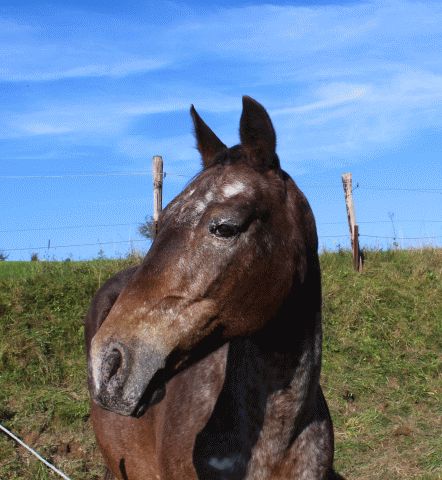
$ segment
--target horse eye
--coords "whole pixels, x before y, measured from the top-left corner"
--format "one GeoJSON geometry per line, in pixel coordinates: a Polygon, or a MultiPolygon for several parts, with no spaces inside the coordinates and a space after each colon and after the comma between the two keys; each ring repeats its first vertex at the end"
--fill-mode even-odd
{"type": "Polygon", "coordinates": [[[225,238],[227,238],[235,236],[239,232],[239,228],[236,224],[223,223],[215,224],[217,223],[212,223],[209,227],[209,232],[213,234],[218,237],[225,238]]]}

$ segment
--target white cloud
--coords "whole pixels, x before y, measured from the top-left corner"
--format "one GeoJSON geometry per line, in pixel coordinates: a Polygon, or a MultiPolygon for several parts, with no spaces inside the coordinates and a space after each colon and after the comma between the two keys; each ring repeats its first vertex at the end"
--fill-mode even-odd
{"type": "Polygon", "coordinates": [[[112,135],[121,130],[124,126],[116,114],[114,106],[104,105],[97,104],[79,105],[74,105],[70,104],[54,105],[42,110],[20,113],[15,114],[6,119],[2,119],[3,126],[0,122],[0,138],[13,138],[31,136],[53,136],[69,134],[70,135],[90,133],[94,133],[106,137],[112,135]]]}
{"type": "Polygon", "coordinates": [[[4,70],[0,71],[0,81],[17,82],[40,82],[83,77],[123,77],[134,74],[144,73],[165,68],[169,63],[163,60],[137,59],[138,60],[124,61],[119,63],[107,64],[88,64],[75,67],[57,70],[38,70],[21,73],[12,71],[4,70]]]}
{"type": "Polygon", "coordinates": [[[330,84],[320,88],[317,93],[321,99],[307,104],[296,106],[292,106],[276,109],[271,112],[273,116],[310,112],[338,107],[349,103],[353,103],[358,100],[367,95],[369,87],[362,85],[349,85],[341,83],[339,84],[330,84]]]}
{"type": "Polygon", "coordinates": [[[21,15],[20,21],[4,16],[0,18],[0,82],[41,82],[67,79],[105,77],[122,77],[164,69],[171,62],[171,58],[158,54],[158,49],[147,47],[152,37],[146,32],[140,31],[140,25],[128,23],[124,19],[84,12],[66,10],[54,8],[41,23],[39,16],[21,15]]]}
{"type": "Polygon", "coordinates": [[[68,127],[62,126],[53,125],[45,123],[35,123],[29,122],[31,123],[25,123],[21,125],[22,131],[27,135],[54,135],[67,133],[72,131],[73,129],[68,127]]]}
{"type": "Polygon", "coordinates": [[[158,138],[149,138],[139,135],[127,135],[119,142],[118,147],[119,151],[127,157],[136,161],[142,160],[144,165],[145,161],[153,155],[161,155],[167,160],[167,169],[178,174],[185,164],[187,170],[192,164],[195,170],[199,168],[199,155],[196,151],[194,137],[190,134],[178,135],[172,137],[158,138]]]}
{"type": "MultiPolygon", "coordinates": [[[[22,107],[9,107],[11,113],[1,118],[0,136],[63,135],[95,134],[101,138],[112,137],[120,152],[135,157],[154,147],[149,141],[129,133],[131,122],[141,116],[187,110],[192,102],[203,115],[217,113],[214,129],[226,141],[235,142],[242,94],[252,94],[269,109],[277,128],[280,152],[289,158],[324,161],[339,158],[349,161],[397,142],[420,129],[442,127],[442,65],[439,60],[442,49],[442,4],[438,2],[377,1],[345,5],[300,6],[250,5],[246,7],[214,9],[212,13],[189,10],[151,28],[150,19],[141,17],[136,22],[106,17],[90,20],[89,26],[96,21],[97,27],[83,27],[81,15],[72,16],[72,32],[67,33],[57,25],[58,33],[43,39],[41,29],[9,22],[2,34],[6,47],[0,49],[0,80],[41,82],[60,79],[110,78],[117,86],[105,91],[96,86],[97,98],[88,86],[63,98],[63,92],[42,98],[22,107]],[[157,75],[154,82],[149,75],[153,72],[157,75]],[[140,77],[138,82],[129,77],[136,75],[140,77]]],[[[156,146],[167,151],[178,150],[177,142],[186,139],[174,135],[172,139],[160,139],[156,146]]]]}

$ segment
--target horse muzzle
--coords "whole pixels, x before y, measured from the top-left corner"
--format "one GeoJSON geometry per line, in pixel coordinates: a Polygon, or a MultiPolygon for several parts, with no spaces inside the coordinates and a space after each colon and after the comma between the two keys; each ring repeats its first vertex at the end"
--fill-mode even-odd
{"type": "Polygon", "coordinates": [[[155,349],[140,345],[134,346],[128,346],[120,342],[112,341],[102,347],[92,340],[91,353],[89,363],[89,386],[92,399],[103,408],[122,415],[141,416],[148,407],[158,402],[164,397],[165,389],[164,369],[166,356],[155,349]]]}

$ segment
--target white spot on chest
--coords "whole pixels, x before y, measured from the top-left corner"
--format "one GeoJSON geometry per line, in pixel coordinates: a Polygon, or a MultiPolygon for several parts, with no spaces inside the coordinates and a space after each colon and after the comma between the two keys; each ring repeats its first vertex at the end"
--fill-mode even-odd
{"type": "Polygon", "coordinates": [[[226,197],[231,197],[236,195],[246,190],[246,186],[241,182],[240,181],[236,181],[232,183],[224,186],[222,190],[223,195],[226,197]]]}
{"type": "Polygon", "coordinates": [[[209,458],[208,463],[211,467],[219,471],[232,471],[238,461],[240,460],[241,456],[240,454],[234,454],[230,456],[217,457],[215,456],[209,458]]]}

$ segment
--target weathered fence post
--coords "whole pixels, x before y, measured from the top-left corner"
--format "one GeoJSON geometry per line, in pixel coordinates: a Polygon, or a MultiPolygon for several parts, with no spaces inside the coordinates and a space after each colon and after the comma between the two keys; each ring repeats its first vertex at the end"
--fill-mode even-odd
{"type": "Polygon", "coordinates": [[[359,231],[358,226],[356,223],[353,228],[353,265],[355,270],[360,272],[361,270],[362,272],[362,259],[360,250],[359,245],[359,231]]]}
{"type": "Polygon", "coordinates": [[[154,201],[153,224],[153,233],[155,238],[157,232],[159,215],[162,209],[162,197],[163,175],[163,160],[161,156],[153,156],[152,166],[153,170],[153,189],[154,201]]]}
{"type": "Polygon", "coordinates": [[[359,229],[356,223],[353,200],[352,193],[352,173],[346,173],[342,175],[342,179],[345,197],[346,206],[350,232],[351,244],[353,255],[353,263],[355,270],[361,272],[362,270],[363,262],[362,253],[359,246],[359,229]]]}

